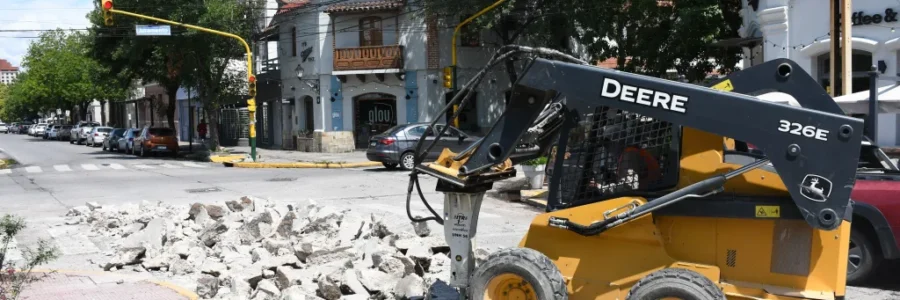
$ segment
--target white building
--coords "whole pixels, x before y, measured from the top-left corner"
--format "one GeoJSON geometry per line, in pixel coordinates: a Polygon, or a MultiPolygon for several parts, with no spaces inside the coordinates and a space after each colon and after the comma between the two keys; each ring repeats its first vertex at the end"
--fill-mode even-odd
{"type": "Polygon", "coordinates": [[[14,66],[6,60],[0,58],[0,83],[5,84],[9,84],[13,83],[17,76],[19,72],[19,68],[14,66]]]}
{"type": "MultiPolygon", "coordinates": [[[[778,58],[788,58],[795,61],[824,87],[830,88],[829,75],[829,67],[831,40],[829,34],[830,9],[827,1],[797,0],[754,0],[742,2],[744,6],[744,25],[742,37],[759,37],[759,44],[750,51],[745,51],[745,55],[753,58],[745,60],[745,67],[778,58]]],[[[879,66],[879,74],[885,76],[895,76],[900,70],[900,2],[877,0],[853,0],[852,5],[852,83],[851,93],[867,93],[870,81],[867,73],[873,65],[879,66]]],[[[892,146],[900,144],[900,133],[897,129],[899,125],[896,111],[882,111],[878,117],[878,134],[876,138],[877,143],[883,146],[892,146]]],[[[880,80],[876,83],[880,87],[895,86],[895,82],[880,80]]],[[[866,111],[844,109],[850,114],[859,116],[866,111]]],[[[883,98],[879,100],[893,100],[883,98]]]]}
{"type": "MultiPolygon", "coordinates": [[[[261,71],[277,69],[280,74],[281,96],[286,109],[282,109],[285,131],[295,134],[308,130],[313,132],[323,151],[345,151],[366,147],[369,137],[398,124],[430,121],[444,105],[447,89],[442,85],[441,68],[450,65],[450,43],[453,30],[452,26],[425,19],[423,8],[402,0],[371,0],[340,2],[328,1],[284,0],[277,3],[278,9],[265,31],[269,36],[257,51],[266,55],[261,61],[277,62],[277,67],[257,66],[261,71]]],[[[501,70],[488,76],[477,91],[473,106],[460,119],[460,127],[466,131],[480,133],[488,128],[503,110],[508,77],[501,70]]],[[[490,34],[475,34],[461,37],[458,44],[457,82],[462,85],[487,61],[495,49],[481,47],[490,34]]]]}

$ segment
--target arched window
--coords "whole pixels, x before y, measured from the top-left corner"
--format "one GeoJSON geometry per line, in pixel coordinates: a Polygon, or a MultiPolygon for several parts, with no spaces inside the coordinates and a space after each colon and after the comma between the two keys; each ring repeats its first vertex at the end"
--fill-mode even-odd
{"type": "Polygon", "coordinates": [[[382,18],[375,16],[368,16],[360,19],[359,23],[360,33],[360,37],[359,39],[361,47],[368,46],[383,46],[382,33],[382,18]]]}
{"type": "MultiPolygon", "coordinates": [[[[868,72],[873,64],[872,54],[867,51],[854,49],[852,53],[852,72],[851,91],[846,94],[869,90],[869,77],[868,72]]],[[[817,56],[817,79],[823,87],[830,91],[833,88],[830,83],[830,53],[826,53],[817,56]]]]}

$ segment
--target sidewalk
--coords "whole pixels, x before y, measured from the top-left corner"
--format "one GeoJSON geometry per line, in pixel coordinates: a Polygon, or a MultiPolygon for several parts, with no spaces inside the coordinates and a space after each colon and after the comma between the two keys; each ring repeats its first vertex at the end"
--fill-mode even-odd
{"type": "Polygon", "coordinates": [[[128,276],[120,274],[88,271],[76,272],[41,273],[33,272],[40,279],[27,285],[19,299],[28,300],[53,299],[65,299],[76,300],[83,299],[102,300],[106,299],[153,300],[191,300],[198,299],[197,295],[193,292],[164,283],[154,281],[142,276],[128,276]]]}
{"type": "MultiPolygon", "coordinates": [[[[281,150],[265,149],[257,147],[257,162],[298,162],[321,163],[353,163],[370,162],[367,158],[364,150],[361,150],[348,153],[320,153],[306,152],[287,150],[281,150]]],[[[226,147],[227,150],[233,154],[249,154],[251,150],[250,147],[226,147]]]]}

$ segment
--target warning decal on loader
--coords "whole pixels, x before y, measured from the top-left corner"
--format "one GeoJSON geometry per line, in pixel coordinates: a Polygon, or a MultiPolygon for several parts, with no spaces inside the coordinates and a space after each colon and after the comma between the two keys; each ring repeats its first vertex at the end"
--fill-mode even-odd
{"type": "Polygon", "coordinates": [[[722,82],[715,85],[710,88],[714,89],[728,91],[732,91],[734,88],[730,80],[726,80],[722,82]]]}
{"type": "Polygon", "coordinates": [[[780,206],[756,206],[756,214],[755,214],[757,218],[780,218],[780,206]]]}

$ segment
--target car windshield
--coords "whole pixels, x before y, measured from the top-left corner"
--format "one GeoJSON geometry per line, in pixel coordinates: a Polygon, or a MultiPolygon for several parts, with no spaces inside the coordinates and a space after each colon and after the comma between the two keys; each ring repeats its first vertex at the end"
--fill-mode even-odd
{"type": "Polygon", "coordinates": [[[97,131],[100,132],[107,133],[112,131],[114,129],[110,128],[98,128],[97,131]]]}

